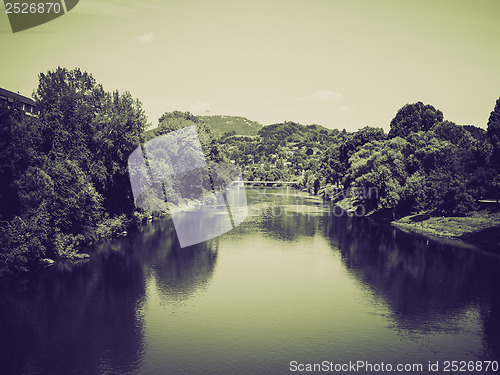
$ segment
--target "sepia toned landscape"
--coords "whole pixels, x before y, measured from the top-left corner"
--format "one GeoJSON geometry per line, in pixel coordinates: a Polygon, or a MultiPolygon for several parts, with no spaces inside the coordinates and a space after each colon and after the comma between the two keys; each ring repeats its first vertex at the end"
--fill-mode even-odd
{"type": "Polygon", "coordinates": [[[500,4],[495,1],[377,2],[299,1],[241,2],[80,1],[69,14],[14,34],[7,23],[0,23],[0,46],[3,54],[0,77],[0,374],[288,374],[292,373],[433,374],[500,374],[500,54],[495,36],[499,33],[500,4]]]}

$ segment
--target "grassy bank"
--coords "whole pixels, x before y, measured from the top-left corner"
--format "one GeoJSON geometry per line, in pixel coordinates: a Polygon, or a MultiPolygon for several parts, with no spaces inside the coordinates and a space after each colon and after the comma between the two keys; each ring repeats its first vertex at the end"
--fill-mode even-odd
{"type": "Polygon", "coordinates": [[[461,217],[436,216],[431,214],[420,214],[407,216],[392,222],[391,224],[399,228],[430,236],[452,238],[462,240],[494,249],[500,252],[500,213],[498,209],[494,210],[491,209],[474,212],[467,216],[461,217]]]}

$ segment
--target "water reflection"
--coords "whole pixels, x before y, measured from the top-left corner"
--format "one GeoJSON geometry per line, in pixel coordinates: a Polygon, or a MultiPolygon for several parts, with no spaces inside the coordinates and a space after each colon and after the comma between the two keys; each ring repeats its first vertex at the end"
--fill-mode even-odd
{"type": "Polygon", "coordinates": [[[34,373],[49,374],[86,373],[93,374],[104,373],[110,369],[120,373],[126,373],[139,365],[143,348],[142,332],[143,328],[141,317],[136,315],[136,309],[144,295],[143,273],[140,264],[128,261],[126,256],[115,255],[102,258],[102,263],[87,264],[72,270],[54,268],[48,272],[41,272],[22,279],[4,280],[0,287],[0,344],[2,360],[2,373],[9,374],[34,373]]]}
{"type": "Polygon", "coordinates": [[[484,322],[484,338],[487,342],[488,351],[482,353],[487,359],[500,358],[499,344],[500,322],[499,310],[500,262],[497,256],[486,254],[469,246],[456,247],[439,240],[431,240],[403,232],[391,227],[373,224],[366,220],[353,218],[339,218],[324,223],[324,229],[334,245],[339,248],[346,267],[374,293],[383,298],[391,309],[397,329],[429,334],[445,330],[448,334],[453,330],[459,333],[470,328],[460,323],[468,312],[479,310],[484,322]]]}
{"type": "Polygon", "coordinates": [[[296,190],[290,189],[261,189],[257,190],[250,190],[248,193],[248,202],[252,204],[250,214],[258,218],[258,225],[266,234],[273,238],[288,241],[294,241],[304,236],[313,237],[321,224],[320,217],[324,214],[328,214],[331,210],[331,206],[322,201],[317,198],[310,197],[296,190]]]}
{"type": "Polygon", "coordinates": [[[155,276],[156,284],[165,299],[170,300],[178,301],[189,298],[198,290],[206,286],[212,276],[216,262],[218,241],[216,239],[185,248],[172,247],[167,256],[165,262],[159,262],[152,266],[155,276]]]}
{"type": "Polygon", "coordinates": [[[182,373],[198,374],[269,373],[289,373],[288,361],[338,360],[419,361],[446,359],[500,359],[500,265],[498,258],[470,249],[430,240],[361,219],[334,216],[322,202],[295,192],[268,191],[249,191],[249,218],[234,230],[216,239],[181,249],[171,220],[161,220],[142,226],[125,237],[112,240],[93,249],[92,261],[75,267],[52,267],[26,278],[4,279],[0,285],[0,343],[1,371],[8,374],[182,373]]]}
{"type": "Polygon", "coordinates": [[[33,274],[28,278],[16,278],[2,281],[0,288],[0,346],[2,354],[2,373],[13,374],[27,373],[66,374],[76,369],[81,373],[101,374],[110,368],[117,373],[125,373],[139,367],[143,351],[143,317],[139,314],[145,293],[145,280],[148,272],[154,271],[158,284],[164,295],[171,299],[187,298],[199,288],[208,282],[213,272],[217,254],[217,240],[181,249],[171,223],[162,220],[146,226],[124,238],[107,242],[95,249],[91,262],[74,266],[62,263],[54,267],[33,274]]]}
{"type": "MultiPolygon", "coordinates": [[[[500,359],[500,258],[469,245],[443,240],[430,240],[424,237],[403,232],[387,225],[378,225],[363,218],[333,215],[333,208],[322,215],[315,215],[315,210],[293,209],[300,197],[284,193],[277,202],[274,196],[276,206],[265,211],[262,219],[263,231],[275,237],[295,241],[304,236],[313,237],[320,231],[329,240],[334,251],[340,251],[342,261],[348,271],[366,287],[376,300],[381,299],[391,310],[392,329],[408,334],[429,335],[441,333],[464,334],[475,329],[473,316],[479,315],[485,351],[478,353],[484,359],[500,359]]],[[[308,205],[323,208],[323,204],[311,200],[308,205]]]]}
{"type": "Polygon", "coordinates": [[[212,277],[216,263],[219,240],[217,238],[187,247],[181,248],[171,220],[165,219],[140,227],[138,231],[127,237],[126,243],[122,247],[131,246],[127,251],[135,256],[148,271],[154,275],[157,285],[164,296],[176,301],[189,298],[199,289],[205,287],[212,277]]]}
{"type": "Polygon", "coordinates": [[[500,359],[500,299],[498,296],[500,289],[500,284],[497,279],[496,285],[493,285],[492,288],[495,292],[490,298],[489,309],[483,309],[482,314],[483,312],[484,330],[485,340],[490,354],[492,358],[500,359]]]}

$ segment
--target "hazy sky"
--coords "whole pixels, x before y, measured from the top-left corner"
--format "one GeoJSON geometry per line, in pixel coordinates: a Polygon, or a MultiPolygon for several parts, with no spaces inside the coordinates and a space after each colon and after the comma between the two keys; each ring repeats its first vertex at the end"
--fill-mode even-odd
{"type": "Polygon", "coordinates": [[[425,0],[335,1],[255,0],[249,1],[82,0],[69,14],[41,26],[13,34],[2,2],[0,17],[0,86],[30,96],[38,83],[38,74],[58,67],[80,68],[91,73],[106,90],[127,90],[142,102],[150,122],[156,124],[161,113],[178,109],[197,113],[239,115],[267,124],[288,120],[306,124],[317,124],[352,131],[367,125],[388,128],[391,119],[404,104],[419,101],[433,105],[444,113],[445,118],[460,124],[471,124],[485,128],[490,113],[500,95],[500,0],[494,0],[425,0]]]}

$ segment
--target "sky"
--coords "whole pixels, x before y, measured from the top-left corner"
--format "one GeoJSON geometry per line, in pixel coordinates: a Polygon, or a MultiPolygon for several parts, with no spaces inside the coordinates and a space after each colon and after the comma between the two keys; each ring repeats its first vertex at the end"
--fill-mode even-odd
{"type": "Polygon", "coordinates": [[[128,91],[141,101],[149,121],[154,126],[162,113],[175,110],[188,111],[197,114],[243,116],[263,124],[291,121],[354,131],[367,125],[388,129],[391,120],[403,105],[421,101],[442,111],[446,120],[486,128],[489,115],[500,95],[500,0],[341,0],[254,0],[250,1],[198,0],[81,0],[74,9],[57,19],[28,30],[12,33],[3,3],[0,7],[0,87],[29,96],[38,84],[38,75],[61,66],[70,69],[77,67],[92,74],[106,91],[128,91]]]}

